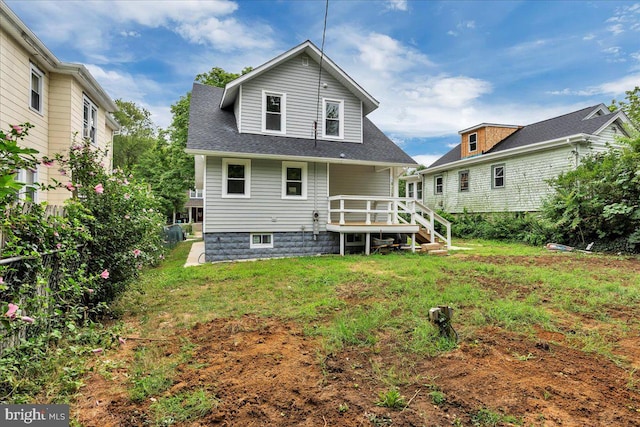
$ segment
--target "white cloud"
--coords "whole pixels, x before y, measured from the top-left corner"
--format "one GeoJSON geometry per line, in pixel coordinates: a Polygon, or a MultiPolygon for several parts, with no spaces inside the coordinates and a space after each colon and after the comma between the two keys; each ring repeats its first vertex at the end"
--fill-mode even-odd
{"type": "Polygon", "coordinates": [[[449,30],[447,33],[447,35],[454,36],[452,37],[457,37],[459,34],[456,32],[452,30],[449,30]]]}
{"type": "Polygon", "coordinates": [[[392,10],[407,11],[408,9],[407,0],[389,0],[387,4],[387,8],[392,10]]]}
{"type": "Polygon", "coordinates": [[[605,95],[610,96],[623,95],[626,91],[631,90],[636,86],[640,86],[640,74],[631,74],[616,80],[589,87],[585,89],[575,90],[567,88],[561,90],[548,92],[549,94],[556,95],[592,96],[599,95],[605,95]]]}
{"type": "Polygon", "coordinates": [[[583,37],[583,40],[587,41],[595,39],[596,36],[592,33],[588,34],[583,37]]]}
{"type": "Polygon", "coordinates": [[[439,154],[421,154],[412,156],[412,157],[417,163],[421,165],[428,166],[430,165],[441,157],[441,156],[446,153],[443,153],[439,154]]]}
{"type": "Polygon", "coordinates": [[[457,26],[458,29],[475,29],[475,21],[462,21],[464,22],[460,22],[457,26]]]}
{"type": "Polygon", "coordinates": [[[248,27],[240,23],[234,19],[219,19],[214,16],[194,22],[184,23],[176,27],[176,32],[185,39],[193,43],[204,44],[208,44],[216,49],[224,52],[239,49],[245,49],[260,48],[267,49],[273,47],[273,42],[269,37],[272,33],[271,28],[265,25],[260,25],[253,27],[248,27]]]}
{"type": "Polygon", "coordinates": [[[617,24],[610,26],[606,29],[614,35],[618,35],[624,32],[625,31],[623,25],[621,24],[617,24]]]}

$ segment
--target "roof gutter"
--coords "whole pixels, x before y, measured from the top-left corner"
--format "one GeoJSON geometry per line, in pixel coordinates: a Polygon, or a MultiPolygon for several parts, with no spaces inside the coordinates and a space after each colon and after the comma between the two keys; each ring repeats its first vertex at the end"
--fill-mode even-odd
{"type": "Polygon", "coordinates": [[[188,154],[221,157],[236,157],[254,159],[287,160],[293,160],[309,162],[318,162],[336,164],[348,164],[374,166],[380,167],[384,170],[393,167],[416,167],[415,163],[380,162],[361,160],[349,159],[345,157],[336,158],[300,156],[266,154],[218,151],[213,151],[197,149],[187,149],[184,151],[188,154]]]}
{"type": "Polygon", "coordinates": [[[594,135],[581,133],[538,143],[486,154],[460,160],[431,168],[428,168],[417,172],[423,175],[445,171],[450,169],[483,163],[488,161],[497,160],[516,155],[526,153],[546,150],[566,144],[571,145],[583,141],[598,142],[599,138],[594,135]]]}

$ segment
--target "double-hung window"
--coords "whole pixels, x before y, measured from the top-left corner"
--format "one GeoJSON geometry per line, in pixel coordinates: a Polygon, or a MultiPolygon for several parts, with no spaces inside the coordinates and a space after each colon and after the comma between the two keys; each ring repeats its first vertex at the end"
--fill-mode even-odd
{"type": "Polygon", "coordinates": [[[193,190],[190,190],[189,195],[190,198],[194,198],[201,199],[203,198],[203,189],[197,189],[193,190]]]}
{"type": "Polygon", "coordinates": [[[307,164],[303,162],[282,162],[282,199],[307,199],[307,164]]]}
{"type": "Polygon", "coordinates": [[[97,108],[90,99],[85,96],[83,102],[83,135],[82,135],[84,139],[89,139],[92,144],[97,144],[97,108]]]}
{"type": "Polygon", "coordinates": [[[37,194],[37,185],[38,175],[37,170],[27,169],[19,169],[17,176],[17,181],[24,185],[20,190],[18,194],[20,200],[33,202],[34,203],[38,203],[37,194]]]}
{"type": "Polygon", "coordinates": [[[416,183],[416,199],[420,201],[421,201],[423,197],[423,185],[422,181],[420,181],[416,183]]]}
{"type": "Polygon", "coordinates": [[[459,191],[462,192],[468,192],[469,190],[469,172],[470,171],[466,170],[464,171],[460,171],[459,174],[459,191]]]}
{"type": "Polygon", "coordinates": [[[323,132],[323,137],[340,139],[344,138],[344,102],[341,100],[336,100],[324,99],[323,118],[324,123],[323,132]]]}
{"type": "Polygon", "coordinates": [[[31,64],[31,70],[30,93],[30,108],[35,111],[41,114],[43,113],[43,74],[35,65],[31,64]]]}
{"type": "Polygon", "coordinates": [[[414,188],[415,186],[413,182],[409,182],[407,185],[407,192],[406,196],[409,198],[414,198],[414,188]]]}
{"type": "Polygon", "coordinates": [[[251,161],[248,159],[225,159],[222,160],[222,198],[250,198],[251,176],[251,161]]]}
{"type": "Polygon", "coordinates": [[[439,195],[443,194],[443,177],[444,176],[440,175],[434,177],[434,193],[435,195],[439,195]]]}
{"type": "Polygon", "coordinates": [[[270,133],[280,133],[282,134],[286,133],[286,95],[282,93],[278,93],[263,91],[263,114],[262,131],[270,133]]]}
{"type": "Polygon", "coordinates": [[[492,188],[504,188],[505,184],[505,167],[502,163],[501,165],[492,165],[492,188]]]}
{"type": "Polygon", "coordinates": [[[468,148],[470,153],[476,151],[477,149],[477,133],[473,133],[468,136],[468,148]]]}

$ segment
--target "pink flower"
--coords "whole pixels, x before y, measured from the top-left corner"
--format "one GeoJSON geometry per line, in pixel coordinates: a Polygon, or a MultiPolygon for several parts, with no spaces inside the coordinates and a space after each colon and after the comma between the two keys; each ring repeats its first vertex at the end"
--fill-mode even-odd
{"type": "Polygon", "coordinates": [[[55,230],[53,234],[55,237],[59,237],[59,233],[56,231],[55,230]]]}
{"type": "Polygon", "coordinates": [[[126,342],[126,340],[124,338],[120,337],[118,337],[118,342],[119,340],[120,345],[124,345],[126,342]]]}
{"type": "Polygon", "coordinates": [[[124,198],[127,200],[129,200],[131,196],[129,193],[125,193],[124,198]]]}
{"type": "Polygon", "coordinates": [[[23,130],[20,126],[16,125],[13,125],[12,128],[17,134],[21,134],[23,130]]]}
{"type": "Polygon", "coordinates": [[[127,214],[123,217],[128,220],[129,218],[130,220],[130,216],[127,214]]]}
{"type": "Polygon", "coordinates": [[[99,275],[104,279],[108,279],[109,277],[109,273],[107,269],[106,269],[99,275]]]}
{"type": "Polygon", "coordinates": [[[58,248],[56,249],[61,249],[62,246],[61,243],[57,243],[56,247],[58,248]]]}
{"type": "Polygon", "coordinates": [[[34,319],[30,317],[26,316],[21,316],[21,320],[27,323],[34,323],[34,319]]]}
{"type": "Polygon", "coordinates": [[[76,189],[71,182],[69,182],[64,186],[70,191],[74,191],[76,189]]]}
{"type": "Polygon", "coordinates": [[[64,176],[68,175],[67,174],[66,170],[62,169],[59,169],[59,173],[64,176]]]}
{"type": "Polygon", "coordinates": [[[136,250],[133,250],[134,257],[138,258],[137,257],[141,254],[141,251],[138,249],[134,249],[136,250]]]}
{"type": "Polygon", "coordinates": [[[165,258],[164,255],[161,254],[159,257],[159,259],[163,260],[165,258]]]}
{"type": "Polygon", "coordinates": [[[8,310],[4,315],[4,316],[12,319],[15,318],[17,310],[19,309],[18,305],[17,305],[10,303],[8,305],[8,310]]]}
{"type": "Polygon", "coordinates": [[[87,293],[92,294],[94,293],[94,289],[88,288],[87,291],[87,293]]]}
{"type": "Polygon", "coordinates": [[[99,354],[103,352],[103,348],[97,348],[92,350],[92,353],[97,354],[99,354]]]}
{"type": "Polygon", "coordinates": [[[47,167],[49,167],[53,166],[54,162],[51,160],[47,159],[43,159],[42,162],[43,165],[47,167]]]}
{"type": "Polygon", "coordinates": [[[98,194],[102,194],[104,191],[103,185],[100,183],[94,187],[95,192],[98,194]]]}
{"type": "Polygon", "coordinates": [[[4,280],[3,277],[0,276],[0,284],[4,284],[4,280]]]}
{"type": "Polygon", "coordinates": [[[130,182],[126,179],[124,179],[123,183],[124,185],[128,185],[129,183],[130,182]]]}

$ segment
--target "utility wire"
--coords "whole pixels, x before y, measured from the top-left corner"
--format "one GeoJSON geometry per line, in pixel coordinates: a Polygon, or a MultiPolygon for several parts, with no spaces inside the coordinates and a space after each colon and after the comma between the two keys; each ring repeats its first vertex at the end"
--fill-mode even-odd
{"type": "Polygon", "coordinates": [[[322,70],[324,55],[324,49],[326,33],[328,10],[329,4],[329,0],[326,0],[325,7],[325,12],[323,29],[321,49],[320,65],[319,68],[317,90],[317,101],[316,116],[316,120],[314,124],[314,148],[317,147],[317,137],[318,127],[320,108],[320,98],[321,80],[322,70]]]}

